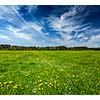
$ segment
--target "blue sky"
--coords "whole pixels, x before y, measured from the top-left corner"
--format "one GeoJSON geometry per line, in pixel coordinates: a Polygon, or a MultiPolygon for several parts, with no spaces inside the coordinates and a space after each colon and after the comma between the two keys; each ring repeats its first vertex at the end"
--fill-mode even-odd
{"type": "Polygon", "coordinates": [[[40,6],[34,6],[28,5],[30,6],[25,5],[15,6],[10,5],[8,6],[0,6],[0,44],[22,45],[25,46],[56,46],[63,45],[68,47],[79,46],[98,47],[100,47],[100,6],[66,6],[68,5],[64,6],[46,6],[48,5],[40,6]]]}

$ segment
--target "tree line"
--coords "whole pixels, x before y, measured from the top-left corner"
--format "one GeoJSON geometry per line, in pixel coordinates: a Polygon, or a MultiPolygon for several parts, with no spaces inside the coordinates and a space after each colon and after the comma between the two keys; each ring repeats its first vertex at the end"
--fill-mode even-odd
{"type": "Polygon", "coordinates": [[[100,50],[100,48],[90,48],[82,46],[80,47],[73,47],[59,46],[51,46],[43,47],[29,46],[15,46],[7,44],[1,44],[0,46],[0,50],[100,50]]]}

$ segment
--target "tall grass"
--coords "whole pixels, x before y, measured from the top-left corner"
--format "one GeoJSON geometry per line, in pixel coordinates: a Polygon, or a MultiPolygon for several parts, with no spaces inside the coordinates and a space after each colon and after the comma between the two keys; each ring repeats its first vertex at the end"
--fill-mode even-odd
{"type": "Polygon", "coordinates": [[[74,94],[72,95],[79,94],[87,94],[87,95],[91,94],[95,95],[96,94],[100,94],[100,52],[98,51],[51,51],[0,51],[0,94],[16,94],[33,95],[40,94],[51,95],[55,95],[64,94],[62,95],[69,94],[67,95],[74,94]]]}

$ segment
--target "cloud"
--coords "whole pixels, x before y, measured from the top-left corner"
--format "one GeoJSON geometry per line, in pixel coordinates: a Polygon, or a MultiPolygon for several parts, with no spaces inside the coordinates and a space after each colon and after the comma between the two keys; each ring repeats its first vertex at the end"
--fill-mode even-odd
{"type": "Polygon", "coordinates": [[[91,36],[90,40],[87,42],[87,46],[90,47],[100,47],[100,34],[95,35],[91,36]]]}
{"type": "Polygon", "coordinates": [[[34,5],[29,5],[28,7],[27,5],[28,13],[34,13],[31,11],[37,12],[35,11],[39,8],[38,7],[37,5],[32,6],[34,5]]]}
{"type": "MultiPolygon", "coordinates": [[[[82,43],[89,41],[89,40],[93,34],[92,35],[93,31],[95,34],[98,30],[99,29],[95,29],[93,28],[91,23],[83,23],[85,19],[85,17],[90,13],[86,12],[84,14],[84,18],[83,15],[78,15],[81,14],[85,9],[85,7],[77,6],[72,6],[69,10],[69,11],[59,15],[60,16],[56,16],[52,15],[47,18],[47,22],[49,27],[50,27],[50,29],[54,31],[61,36],[65,46],[67,46],[68,42],[70,44],[69,42],[71,42],[72,45],[72,41],[77,42],[84,42],[82,43]],[[72,34],[73,30],[75,33],[76,34],[72,34]]],[[[73,44],[75,44],[74,42],[73,44]]]]}
{"type": "MultiPolygon", "coordinates": [[[[91,11],[87,10],[87,6],[64,6],[60,8],[60,5],[57,9],[53,9],[52,11],[56,10],[54,12],[59,14],[50,13],[52,14],[49,13],[50,16],[46,17],[39,16],[40,19],[34,17],[34,14],[36,11],[43,11],[43,9],[41,10],[40,7],[36,6],[25,6],[26,11],[27,9],[27,12],[21,11],[23,6],[14,6],[10,5],[12,6],[0,6],[0,20],[4,21],[1,24],[0,22],[0,27],[2,27],[3,32],[3,36],[0,35],[1,36],[0,38],[7,40],[12,39],[12,41],[16,40],[18,43],[23,42],[23,44],[28,43],[34,43],[37,45],[60,45],[71,46],[94,45],[100,44],[99,38],[100,30],[99,28],[93,26],[91,22],[88,22],[84,23],[85,19],[87,16],[92,14],[92,9],[91,11]],[[28,20],[23,17],[24,15],[25,13],[27,17],[28,13],[29,15],[28,20]],[[22,16],[21,13],[23,13],[23,14],[22,16]]],[[[46,13],[47,12],[43,12],[41,15],[46,13]]]]}
{"type": "Polygon", "coordinates": [[[0,39],[9,40],[11,39],[8,37],[8,36],[0,34],[0,39]]]}
{"type": "Polygon", "coordinates": [[[8,25],[7,30],[11,31],[9,32],[15,36],[15,37],[23,39],[28,41],[32,41],[32,36],[29,34],[21,32],[22,30],[17,28],[11,27],[13,26],[9,26],[8,25]]]}
{"type": "MultiPolygon", "coordinates": [[[[6,22],[6,27],[3,29],[9,31],[9,35],[10,34],[14,35],[12,36],[15,37],[21,40],[22,38],[22,40],[26,40],[28,42],[33,42],[31,43],[35,42],[40,43],[39,41],[41,41],[41,40],[46,38],[47,32],[43,32],[44,29],[45,31],[45,29],[40,22],[36,20],[36,19],[32,17],[32,21],[27,21],[20,15],[19,10],[22,9],[18,6],[0,6],[0,12],[1,10],[0,14],[0,18],[1,16],[7,23],[6,22]]],[[[27,6],[27,10],[28,8],[30,14],[30,12],[34,12],[32,11],[38,9],[38,6],[27,6]]]]}

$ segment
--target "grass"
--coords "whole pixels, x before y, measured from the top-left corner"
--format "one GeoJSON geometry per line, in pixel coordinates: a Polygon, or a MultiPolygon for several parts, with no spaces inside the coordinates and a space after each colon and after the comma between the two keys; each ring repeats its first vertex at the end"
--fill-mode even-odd
{"type": "Polygon", "coordinates": [[[69,94],[78,95],[86,95],[84,94],[91,95],[100,94],[100,52],[98,51],[0,51],[0,94],[10,94],[14,95],[12,94],[35,95],[33,94],[38,95],[42,94],[49,95],[57,95],[61,94],[65,95],[66,94],[71,95],[69,94]]]}

